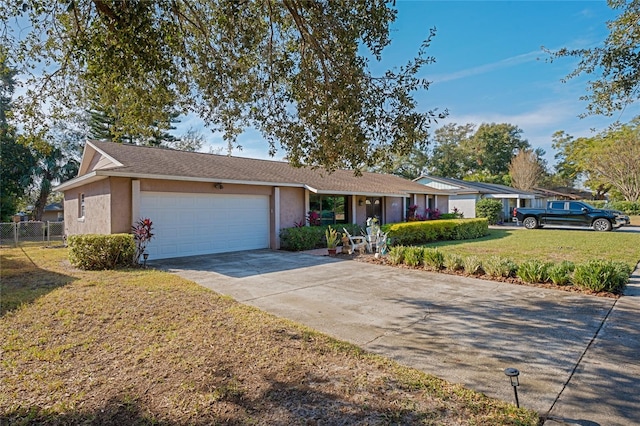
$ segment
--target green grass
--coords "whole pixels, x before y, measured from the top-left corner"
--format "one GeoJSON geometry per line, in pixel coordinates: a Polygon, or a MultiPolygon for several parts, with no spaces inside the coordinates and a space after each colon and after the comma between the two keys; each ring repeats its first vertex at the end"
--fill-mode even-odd
{"type": "Polygon", "coordinates": [[[425,247],[440,247],[444,253],[452,253],[460,255],[476,255],[482,258],[486,258],[490,256],[500,256],[509,258],[520,264],[524,260],[534,259],[553,262],[570,261],[577,263],[597,259],[620,261],[627,263],[630,267],[634,268],[640,260],[640,234],[635,233],[609,232],[597,232],[585,230],[556,230],[550,229],[522,230],[490,229],[489,236],[473,240],[457,241],[447,241],[424,244],[425,247]]]}
{"type": "Polygon", "coordinates": [[[365,351],[302,326],[239,303],[169,273],[147,269],[104,271],[82,271],[69,267],[66,249],[0,249],[2,267],[1,296],[11,295],[13,302],[5,308],[0,319],[0,424],[140,424],[305,424],[311,417],[324,424],[427,424],[538,425],[538,414],[483,395],[365,351]]]}

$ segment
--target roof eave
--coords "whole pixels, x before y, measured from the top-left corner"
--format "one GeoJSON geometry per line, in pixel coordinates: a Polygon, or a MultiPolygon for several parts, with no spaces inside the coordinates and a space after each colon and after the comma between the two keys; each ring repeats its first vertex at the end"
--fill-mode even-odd
{"type": "Polygon", "coordinates": [[[101,180],[105,179],[109,176],[103,172],[98,171],[94,171],[89,173],[72,179],[54,187],[51,191],[64,191],[101,180]]]}

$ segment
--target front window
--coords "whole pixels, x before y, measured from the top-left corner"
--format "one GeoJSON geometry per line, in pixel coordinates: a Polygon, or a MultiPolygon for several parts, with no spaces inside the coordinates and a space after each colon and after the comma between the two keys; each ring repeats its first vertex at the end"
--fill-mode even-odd
{"type": "Polygon", "coordinates": [[[310,194],[309,203],[310,201],[310,211],[315,212],[319,215],[319,225],[325,225],[347,223],[347,215],[346,211],[347,201],[347,196],[334,196],[326,195],[310,194]]]}

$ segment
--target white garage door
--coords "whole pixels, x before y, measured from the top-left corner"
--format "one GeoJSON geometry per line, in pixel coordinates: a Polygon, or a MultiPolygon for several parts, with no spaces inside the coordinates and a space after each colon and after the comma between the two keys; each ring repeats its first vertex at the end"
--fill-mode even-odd
{"type": "Polygon", "coordinates": [[[140,208],[141,216],[152,219],[154,237],[146,248],[150,259],[157,259],[265,248],[269,248],[269,196],[253,195],[229,195],[141,192],[140,208]]]}

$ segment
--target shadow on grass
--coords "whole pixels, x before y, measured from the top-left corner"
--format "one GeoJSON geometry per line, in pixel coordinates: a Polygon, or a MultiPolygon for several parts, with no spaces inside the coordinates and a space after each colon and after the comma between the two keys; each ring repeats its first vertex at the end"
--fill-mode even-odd
{"type": "MultiPolygon", "coordinates": [[[[370,401],[354,402],[335,394],[325,392],[304,384],[295,384],[268,378],[269,385],[263,392],[252,397],[245,397],[242,393],[222,396],[219,400],[200,410],[194,420],[192,413],[173,411],[179,419],[171,420],[158,418],[158,414],[163,417],[167,415],[166,411],[154,414],[155,409],[149,409],[143,400],[131,395],[120,395],[110,398],[101,406],[88,409],[73,409],[62,412],[56,412],[36,405],[14,409],[0,414],[0,424],[41,425],[94,425],[109,426],[132,425],[176,426],[187,424],[196,426],[217,424],[232,425],[263,424],[324,424],[337,425],[360,424],[417,424],[447,419],[447,415],[438,408],[417,410],[410,405],[404,406],[393,401],[370,401]]],[[[205,382],[200,386],[208,386],[205,382]]]]}
{"type": "Polygon", "coordinates": [[[40,268],[24,250],[14,250],[0,253],[0,261],[2,265],[2,276],[0,282],[0,317],[24,304],[31,303],[38,298],[58,288],[74,281],[74,277],[40,268]]]}
{"type": "Polygon", "coordinates": [[[9,412],[0,414],[0,424],[41,425],[100,425],[104,426],[135,425],[153,425],[157,426],[170,425],[174,423],[162,422],[144,414],[136,400],[125,396],[121,396],[107,400],[105,405],[94,411],[70,410],[63,413],[53,412],[38,406],[22,407],[9,412]]]}

